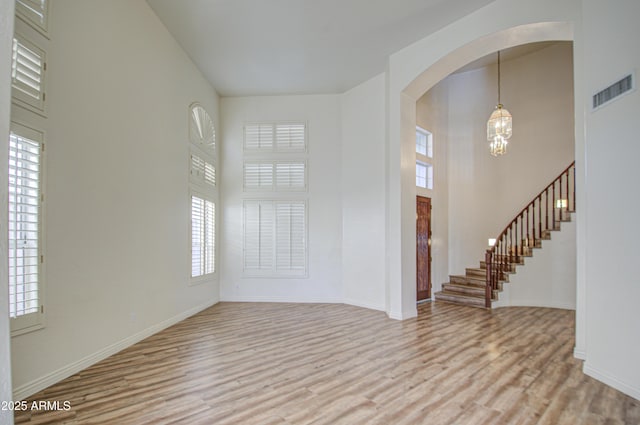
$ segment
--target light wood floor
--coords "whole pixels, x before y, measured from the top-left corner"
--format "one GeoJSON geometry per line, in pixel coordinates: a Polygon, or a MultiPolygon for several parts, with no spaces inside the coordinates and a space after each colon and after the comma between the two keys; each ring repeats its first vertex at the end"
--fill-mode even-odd
{"type": "Polygon", "coordinates": [[[341,305],[221,303],[141,342],[35,395],[34,400],[71,401],[70,412],[28,413],[16,416],[16,423],[95,424],[379,424],[383,425],[422,424],[640,424],[640,403],[582,374],[581,363],[573,358],[574,312],[536,308],[507,308],[490,311],[430,302],[419,307],[419,318],[401,322],[388,319],[384,313],[341,305]]]}

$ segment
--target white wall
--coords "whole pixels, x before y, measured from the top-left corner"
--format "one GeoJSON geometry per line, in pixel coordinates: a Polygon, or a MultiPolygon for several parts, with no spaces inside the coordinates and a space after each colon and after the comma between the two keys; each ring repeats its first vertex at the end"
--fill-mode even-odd
{"type": "Polygon", "coordinates": [[[595,112],[590,109],[591,96],[631,72],[635,72],[636,84],[640,67],[640,51],[637,46],[640,34],[637,18],[640,14],[640,2],[633,0],[619,0],[607,2],[583,0],[584,61],[578,64],[584,71],[584,107],[586,142],[586,174],[587,198],[578,199],[582,207],[586,209],[586,285],[586,355],[585,372],[640,400],[640,311],[638,304],[640,297],[640,284],[637,267],[637,244],[640,228],[637,212],[640,208],[637,185],[640,180],[640,169],[637,165],[640,149],[638,138],[640,131],[640,92],[636,90],[595,112]]]}
{"type": "MultiPolygon", "coordinates": [[[[7,167],[9,131],[11,85],[10,81],[11,57],[13,30],[14,0],[0,0],[0,159],[0,205],[7,205],[8,183],[7,178],[8,172],[7,167]]],[[[0,267],[0,401],[7,401],[12,400],[12,388],[10,350],[10,339],[8,301],[8,273],[6,267],[0,267]]],[[[0,211],[0,235],[7,235],[7,209],[3,207],[0,211]]],[[[0,425],[13,425],[13,415],[11,411],[5,410],[0,410],[0,425]]],[[[7,259],[7,241],[6,237],[0,237],[0,258],[7,259]]]]}
{"type": "Polygon", "coordinates": [[[385,236],[384,232],[385,220],[384,201],[385,173],[385,75],[382,74],[348,91],[341,96],[342,126],[341,142],[342,154],[342,280],[344,288],[344,303],[385,311],[386,307],[385,292],[385,236]]]}
{"type": "Polygon", "coordinates": [[[542,241],[542,249],[533,249],[533,257],[525,257],[525,266],[517,266],[517,272],[509,276],[509,282],[503,284],[503,290],[499,295],[499,300],[493,303],[493,308],[512,306],[535,306],[576,310],[576,229],[575,214],[573,214],[573,221],[561,223],[561,231],[552,232],[551,239],[542,241]]]}
{"type": "Polygon", "coordinates": [[[45,329],[12,338],[12,350],[15,397],[21,398],[49,385],[134,342],[218,301],[217,277],[197,286],[189,286],[188,198],[188,105],[195,101],[201,102],[217,122],[217,95],[143,0],[121,0],[105,2],[90,2],[79,0],[57,0],[50,5],[50,47],[48,53],[48,90],[49,116],[43,123],[46,134],[45,297],[45,329]]]}
{"type": "MultiPolygon", "coordinates": [[[[313,96],[280,96],[225,98],[221,99],[223,143],[222,156],[221,192],[223,211],[221,233],[221,279],[220,298],[225,301],[336,302],[343,301],[341,258],[342,247],[341,184],[341,158],[340,95],[317,95],[313,96]],[[243,199],[257,199],[261,194],[250,193],[245,197],[243,193],[243,127],[246,122],[306,121],[308,129],[308,278],[253,278],[243,276],[243,234],[242,211],[243,199]]],[[[287,194],[281,193],[279,197],[287,198],[287,194]]],[[[298,199],[299,195],[293,194],[292,199],[298,199]]]]}

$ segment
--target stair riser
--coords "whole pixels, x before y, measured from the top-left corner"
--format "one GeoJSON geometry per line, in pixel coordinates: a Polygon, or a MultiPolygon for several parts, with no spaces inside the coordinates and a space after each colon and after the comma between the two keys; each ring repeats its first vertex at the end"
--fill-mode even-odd
{"type": "Polygon", "coordinates": [[[485,302],[484,298],[478,298],[460,297],[453,295],[440,293],[436,293],[435,297],[437,301],[444,301],[464,305],[485,308],[485,302]]]}
{"type": "MultiPolygon", "coordinates": [[[[456,285],[447,284],[443,284],[442,293],[446,295],[457,296],[461,296],[474,297],[479,298],[484,300],[485,296],[485,289],[465,287],[461,287],[456,285]]],[[[492,299],[497,300],[499,295],[500,290],[492,290],[492,299]]]]}
{"type": "Polygon", "coordinates": [[[469,278],[465,276],[450,276],[450,283],[473,286],[479,287],[483,288],[486,284],[485,279],[483,278],[469,278]]]}
{"type": "Polygon", "coordinates": [[[472,296],[484,297],[485,292],[485,288],[482,288],[473,286],[464,286],[448,284],[443,284],[442,287],[443,292],[454,294],[460,294],[472,296]]]}
{"type": "Polygon", "coordinates": [[[466,276],[470,277],[479,278],[485,278],[486,276],[486,270],[467,268],[465,271],[466,276]]]}
{"type": "MultiPolygon", "coordinates": [[[[524,265],[524,258],[520,257],[519,262],[515,262],[515,261],[510,263],[507,261],[505,261],[504,266],[509,268],[511,273],[515,273],[518,265],[524,265]]],[[[480,268],[486,270],[486,262],[484,261],[480,261],[480,268]]]]}

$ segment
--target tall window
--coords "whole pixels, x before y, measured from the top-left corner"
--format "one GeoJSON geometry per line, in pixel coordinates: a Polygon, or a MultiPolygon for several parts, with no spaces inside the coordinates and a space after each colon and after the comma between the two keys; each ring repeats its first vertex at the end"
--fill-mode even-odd
{"type": "Polygon", "coordinates": [[[285,276],[303,277],[307,275],[307,189],[306,123],[291,122],[257,123],[246,124],[244,128],[244,152],[243,185],[245,196],[243,207],[243,265],[245,275],[258,277],[285,276]]]}
{"type": "Polygon", "coordinates": [[[416,186],[422,188],[432,190],[433,188],[433,166],[432,162],[433,158],[433,138],[432,133],[420,127],[416,127],[416,186]]]}
{"type": "Polygon", "coordinates": [[[416,186],[427,189],[433,189],[433,169],[432,165],[420,161],[416,161],[416,186]]]}
{"type": "Polygon", "coordinates": [[[417,126],[416,131],[416,152],[421,155],[431,158],[433,157],[433,138],[431,133],[417,126]]]}
{"type": "Polygon", "coordinates": [[[10,315],[12,319],[12,330],[22,330],[37,326],[41,323],[42,303],[41,289],[42,277],[41,268],[42,258],[42,203],[43,199],[42,188],[42,148],[43,137],[41,133],[12,123],[9,144],[9,180],[8,211],[9,209],[8,236],[9,306],[10,315]]]}
{"type": "Polygon", "coordinates": [[[215,128],[212,120],[204,108],[197,103],[190,106],[190,125],[189,129],[190,147],[190,183],[191,199],[190,218],[191,260],[191,279],[200,279],[215,272],[216,211],[214,202],[217,197],[216,186],[216,149],[215,128]]]}
{"type": "Polygon", "coordinates": [[[16,0],[15,31],[13,35],[11,65],[11,126],[9,138],[8,175],[8,219],[8,255],[7,262],[9,282],[9,310],[12,335],[28,332],[42,327],[44,314],[44,254],[43,250],[44,194],[43,190],[44,144],[44,129],[47,125],[45,96],[46,64],[46,51],[49,41],[47,32],[48,2],[44,0],[16,0]]]}
{"type": "Polygon", "coordinates": [[[191,201],[191,259],[191,276],[195,277],[213,273],[215,264],[215,203],[192,194],[191,201]]]}

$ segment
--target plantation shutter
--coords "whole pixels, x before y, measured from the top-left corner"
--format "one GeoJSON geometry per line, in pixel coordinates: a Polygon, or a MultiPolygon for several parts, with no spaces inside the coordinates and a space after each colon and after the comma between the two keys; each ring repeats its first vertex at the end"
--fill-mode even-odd
{"type": "Polygon", "coordinates": [[[305,122],[264,122],[244,124],[244,152],[243,185],[245,192],[261,192],[256,200],[244,199],[244,229],[243,250],[244,271],[247,276],[264,277],[304,277],[307,273],[307,206],[305,193],[307,189],[307,127],[305,122]],[[275,192],[298,192],[288,195],[296,199],[287,198],[275,192]]]}
{"type": "Polygon", "coordinates": [[[303,123],[283,123],[276,125],[276,149],[279,151],[306,151],[306,125],[303,123]]]}
{"type": "Polygon", "coordinates": [[[273,242],[274,238],[273,201],[245,201],[244,206],[244,269],[251,271],[273,270],[273,242]]]}
{"type": "Polygon", "coordinates": [[[245,152],[302,152],[306,151],[306,123],[259,123],[257,124],[247,124],[244,128],[244,148],[245,152]]]}
{"type": "Polygon", "coordinates": [[[191,108],[190,113],[189,136],[192,144],[200,147],[209,154],[215,155],[216,143],[216,136],[215,127],[213,121],[205,109],[201,106],[195,103],[191,108]]]}
{"type": "Polygon", "coordinates": [[[205,267],[204,274],[209,274],[215,272],[215,204],[210,201],[205,201],[205,227],[206,231],[204,240],[205,244],[205,267]]]}
{"type": "Polygon", "coordinates": [[[191,240],[192,244],[191,257],[191,276],[196,277],[215,272],[215,203],[196,196],[192,196],[191,211],[191,240]]]}
{"type": "Polygon", "coordinates": [[[45,54],[43,50],[16,35],[13,39],[12,60],[12,79],[13,97],[26,103],[42,111],[44,110],[44,86],[45,54]]]}
{"type": "Polygon", "coordinates": [[[276,162],[276,186],[278,190],[302,190],[306,189],[306,164],[303,160],[299,162],[276,162]]]}
{"type": "Polygon", "coordinates": [[[216,183],[216,173],[214,165],[196,154],[192,153],[191,156],[191,173],[192,181],[198,184],[207,186],[215,187],[216,183]]]}
{"type": "Polygon", "coordinates": [[[276,270],[280,272],[304,272],[306,268],[306,205],[304,201],[296,201],[294,202],[278,202],[276,205],[276,270]]]}
{"type": "Polygon", "coordinates": [[[273,169],[274,167],[272,162],[262,161],[257,161],[255,162],[245,162],[244,167],[244,186],[245,190],[273,190],[273,169]]]}
{"type": "Polygon", "coordinates": [[[274,131],[274,124],[247,124],[244,129],[244,147],[245,151],[270,151],[273,149],[274,131]]]}
{"type": "Polygon", "coordinates": [[[9,309],[11,318],[15,318],[39,311],[40,254],[40,224],[41,180],[41,141],[30,140],[11,131],[10,135],[9,152],[9,183],[8,206],[9,212],[8,233],[9,309]]]}
{"type": "Polygon", "coordinates": [[[303,161],[246,161],[244,164],[244,189],[248,191],[252,190],[265,191],[301,191],[306,189],[306,163],[303,161]]]}
{"type": "Polygon", "coordinates": [[[306,272],[306,201],[288,201],[257,200],[244,202],[244,270],[251,272],[259,272],[263,276],[279,275],[288,276],[303,276],[306,272]]]}
{"type": "Polygon", "coordinates": [[[27,21],[33,24],[45,33],[47,32],[47,17],[48,13],[47,2],[46,0],[16,0],[16,13],[27,21]]]}

